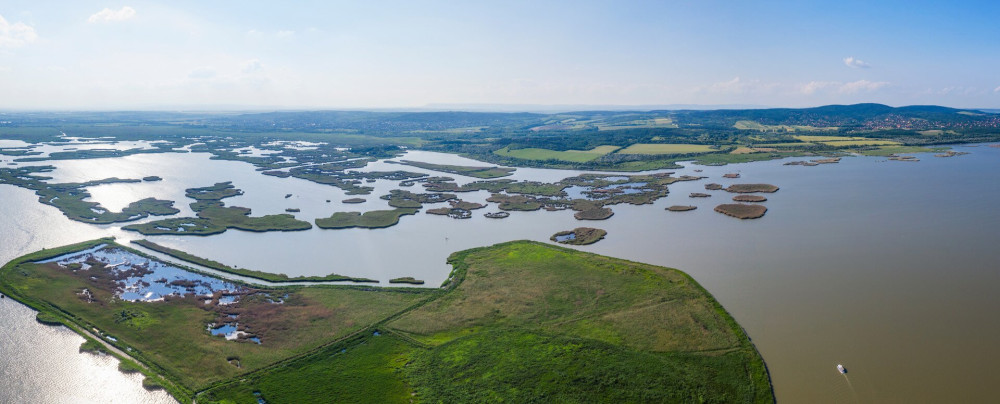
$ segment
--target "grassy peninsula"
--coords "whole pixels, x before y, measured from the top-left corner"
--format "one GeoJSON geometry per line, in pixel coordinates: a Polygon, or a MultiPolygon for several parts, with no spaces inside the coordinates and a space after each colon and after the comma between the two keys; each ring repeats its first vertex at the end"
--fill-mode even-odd
{"type": "Polygon", "coordinates": [[[519,241],[454,253],[449,261],[455,267],[451,284],[436,296],[372,328],[370,332],[332,346],[326,350],[209,390],[199,398],[199,402],[241,402],[260,398],[270,402],[323,402],[333,396],[348,402],[579,402],[674,402],[699,397],[706,402],[774,402],[764,363],[742,330],[717,302],[689,277],[679,271],[580,252],[534,242],[519,241]]]}

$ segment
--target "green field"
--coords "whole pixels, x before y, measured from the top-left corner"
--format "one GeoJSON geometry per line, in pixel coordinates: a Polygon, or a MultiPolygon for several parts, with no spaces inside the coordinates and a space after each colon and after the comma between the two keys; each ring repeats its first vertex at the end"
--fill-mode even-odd
{"type": "Polygon", "coordinates": [[[528,148],[512,150],[507,147],[494,151],[493,153],[500,156],[517,158],[527,160],[556,160],[581,163],[588,162],[615,151],[620,148],[617,146],[611,146],[606,145],[595,147],[589,150],[574,150],[560,151],[537,148],[528,148]]]}
{"type": "Polygon", "coordinates": [[[642,154],[657,155],[704,153],[714,152],[719,150],[708,145],[682,144],[634,144],[618,152],[621,154],[642,154]]]}
{"type": "Polygon", "coordinates": [[[456,253],[451,259],[459,283],[451,292],[390,322],[388,326],[432,348],[415,363],[418,395],[448,401],[499,401],[522,402],[533,397],[549,397],[554,401],[575,401],[588,396],[597,401],[684,400],[693,391],[703,391],[705,401],[772,402],[763,363],[735,321],[694,281],[680,271],[590,254],[533,242],[514,242],[456,253]],[[459,388],[461,381],[471,382],[472,389],[459,388]],[[579,374],[580,378],[564,378],[559,374],[579,374]],[[641,366],[622,366],[631,363],[645,363],[641,366]],[[516,367],[526,373],[507,371],[516,367]],[[420,378],[425,371],[433,377],[420,378]]]}

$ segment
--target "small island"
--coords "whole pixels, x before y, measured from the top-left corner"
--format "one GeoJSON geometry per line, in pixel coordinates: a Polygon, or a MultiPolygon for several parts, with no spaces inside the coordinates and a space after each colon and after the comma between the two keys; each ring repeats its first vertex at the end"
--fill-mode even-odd
{"type": "Polygon", "coordinates": [[[705,184],[704,187],[707,190],[719,190],[723,189],[723,185],[716,183],[708,183],[710,184],[705,184]]]}
{"type": "Polygon", "coordinates": [[[575,218],[579,220],[604,220],[610,218],[615,213],[609,208],[599,207],[596,207],[577,212],[574,215],[575,218]]]}
{"type": "Polygon", "coordinates": [[[690,193],[689,196],[691,198],[707,198],[712,196],[710,194],[702,193],[694,192],[696,193],[690,193]]]}
{"type": "Polygon", "coordinates": [[[689,211],[697,209],[697,207],[696,206],[688,205],[674,205],[666,208],[664,209],[669,211],[676,212],[680,212],[689,211]]]}
{"type": "Polygon", "coordinates": [[[734,184],[724,189],[728,192],[735,193],[773,193],[778,191],[779,187],[769,184],[734,184]]]}
{"type": "Polygon", "coordinates": [[[732,198],[733,201],[740,202],[761,202],[768,201],[766,197],[759,195],[737,195],[732,198]]]}
{"type": "Polygon", "coordinates": [[[142,178],[143,181],[149,182],[162,181],[162,178],[158,176],[147,176],[142,178]]]}
{"type": "Polygon", "coordinates": [[[510,216],[510,212],[486,212],[488,213],[484,213],[484,217],[488,218],[497,219],[501,219],[506,218],[510,216]]]}
{"type": "Polygon", "coordinates": [[[595,243],[605,237],[607,233],[605,230],[601,229],[585,227],[578,227],[573,230],[563,231],[556,233],[550,237],[550,240],[563,244],[578,245],[587,245],[595,243]]]}
{"type": "Polygon", "coordinates": [[[385,228],[398,224],[401,216],[415,214],[420,210],[417,208],[399,208],[390,210],[379,210],[364,212],[336,212],[328,218],[322,218],[314,220],[317,226],[324,229],[341,229],[357,227],[364,228],[385,228]]]}
{"type": "Polygon", "coordinates": [[[761,205],[741,204],[723,204],[718,206],[714,210],[717,212],[733,217],[741,219],[754,219],[763,217],[767,210],[765,206],[761,205]]]}
{"type": "MultiPolygon", "coordinates": [[[[349,204],[358,204],[366,202],[366,199],[362,198],[349,198],[341,201],[342,203],[349,204]]],[[[330,200],[326,201],[329,202],[329,201],[330,200]]]]}
{"type": "Polygon", "coordinates": [[[398,284],[402,283],[405,284],[422,285],[425,283],[423,280],[419,280],[412,277],[402,277],[398,278],[390,279],[389,282],[391,284],[398,284]]]}
{"type": "Polygon", "coordinates": [[[731,179],[735,179],[740,178],[740,174],[738,173],[728,173],[723,175],[723,178],[731,179]]]}

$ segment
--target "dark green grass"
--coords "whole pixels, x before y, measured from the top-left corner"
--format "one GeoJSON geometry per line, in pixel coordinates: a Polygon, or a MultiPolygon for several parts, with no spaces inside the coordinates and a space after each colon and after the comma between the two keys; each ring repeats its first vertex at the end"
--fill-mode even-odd
{"type": "Polygon", "coordinates": [[[199,402],[240,403],[255,403],[257,398],[254,393],[258,392],[261,398],[270,403],[328,403],[332,402],[353,403],[407,403],[412,398],[411,389],[402,374],[402,369],[406,366],[414,352],[410,345],[389,335],[359,339],[348,345],[338,345],[314,355],[262,374],[244,383],[236,382],[208,392],[199,398],[199,402]]]}
{"type": "Polygon", "coordinates": [[[758,400],[753,387],[745,383],[748,359],[745,353],[739,352],[713,356],[688,354],[668,355],[636,351],[599,341],[511,330],[475,334],[457,339],[417,356],[407,370],[422,402],[441,403],[482,402],[537,403],[563,402],[590,403],[711,402],[726,403],[768,402],[767,397],[758,400]]]}

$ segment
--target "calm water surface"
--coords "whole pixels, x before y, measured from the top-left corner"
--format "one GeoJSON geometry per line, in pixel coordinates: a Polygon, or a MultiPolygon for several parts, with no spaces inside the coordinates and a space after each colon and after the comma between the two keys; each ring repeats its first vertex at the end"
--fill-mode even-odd
{"type": "MultiPolygon", "coordinates": [[[[882,158],[846,158],[839,164],[812,167],[782,166],[780,161],[677,170],[678,174],[705,175],[710,179],[671,185],[671,195],[648,206],[614,206],[615,215],[607,221],[585,223],[608,230],[606,240],[577,249],[683,269],[702,284],[741,322],[767,361],[780,402],[980,402],[995,399],[992,373],[1000,358],[996,335],[1000,335],[1000,297],[993,291],[1000,283],[1000,212],[994,207],[1000,198],[1000,148],[957,147],[971,154],[947,159],[921,155],[920,163],[889,162],[882,158]],[[711,211],[715,205],[728,202],[732,194],[714,190],[710,199],[690,199],[689,192],[703,192],[705,183],[767,182],[781,186],[780,192],[768,195],[766,217],[743,222],[711,211]],[[666,212],[663,208],[677,204],[699,206],[694,212],[666,212]],[[727,172],[741,172],[741,180],[720,178],[727,172]],[[850,370],[846,378],[834,368],[840,362],[850,370]]],[[[481,213],[497,210],[494,204],[466,220],[423,214],[402,217],[400,225],[386,229],[313,230],[287,233],[228,232],[212,237],[159,236],[150,240],[236,266],[297,275],[341,274],[379,279],[412,276],[438,286],[449,274],[445,259],[453,251],[516,239],[547,241],[553,233],[582,225],[569,212],[513,212],[508,219],[486,219],[481,213]]],[[[54,182],[72,182],[113,177],[162,176],[162,182],[92,186],[93,199],[114,210],[144,197],[176,200],[182,216],[192,215],[182,189],[232,180],[246,195],[223,200],[229,205],[250,207],[255,215],[283,213],[286,208],[300,208],[297,218],[310,221],[340,211],[363,211],[389,208],[379,197],[398,187],[396,181],[378,181],[363,205],[340,204],[347,197],[338,189],[301,180],[262,176],[245,163],[209,160],[206,154],[156,154],[110,159],[55,162],[54,182]]],[[[129,401],[170,400],[161,392],[145,393],[136,377],[118,374],[112,359],[75,354],[81,338],[66,330],[38,325],[29,310],[6,299],[0,305],[0,366],[0,402],[129,401]],[[123,393],[107,393],[109,384],[123,393]],[[71,380],[56,387],[51,380],[71,380]]],[[[94,226],[70,221],[54,208],[39,204],[31,191],[0,185],[0,262],[39,249],[110,235],[126,240],[140,238],[116,225],[94,226]]],[[[518,169],[513,178],[553,182],[580,172],[560,170],[518,169]]],[[[483,165],[458,156],[412,151],[405,158],[443,164],[483,165]]],[[[365,170],[433,171],[378,162],[365,170]]],[[[486,192],[459,194],[465,200],[485,202],[486,192]]],[[[463,183],[474,179],[445,173],[463,183]]]]}

